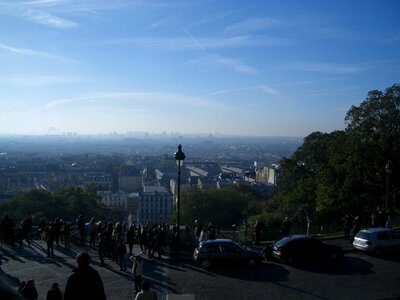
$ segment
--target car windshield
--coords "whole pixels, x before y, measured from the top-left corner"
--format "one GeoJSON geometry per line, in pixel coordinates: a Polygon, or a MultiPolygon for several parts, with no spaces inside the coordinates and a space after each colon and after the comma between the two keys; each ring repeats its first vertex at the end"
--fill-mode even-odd
{"type": "Polygon", "coordinates": [[[293,239],[289,237],[285,237],[281,239],[276,242],[275,245],[278,247],[280,247],[284,245],[290,241],[294,240],[293,239]]]}
{"type": "Polygon", "coordinates": [[[355,236],[358,238],[367,240],[370,239],[370,234],[369,232],[361,231],[355,236]]]}

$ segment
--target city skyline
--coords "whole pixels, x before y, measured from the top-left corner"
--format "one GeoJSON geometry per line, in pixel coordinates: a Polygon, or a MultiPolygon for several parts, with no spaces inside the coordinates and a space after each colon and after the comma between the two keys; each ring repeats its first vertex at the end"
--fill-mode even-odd
{"type": "Polygon", "coordinates": [[[396,1],[254,1],[247,3],[240,1],[98,1],[33,0],[29,1],[0,1],[0,134],[38,134],[72,132],[80,134],[103,134],[111,132],[178,132],[194,134],[214,133],[244,136],[305,136],[314,131],[330,132],[345,128],[344,116],[352,105],[359,105],[371,90],[383,90],[397,82],[400,77],[400,3],[396,1]]]}

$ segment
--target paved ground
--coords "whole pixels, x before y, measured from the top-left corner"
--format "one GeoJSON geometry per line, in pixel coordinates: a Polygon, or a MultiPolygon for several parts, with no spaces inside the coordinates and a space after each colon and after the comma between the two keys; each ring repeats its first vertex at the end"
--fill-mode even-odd
{"type": "MultiPolygon", "coordinates": [[[[45,299],[46,292],[54,282],[58,282],[63,292],[67,278],[72,269],[76,267],[75,257],[79,252],[84,251],[88,252],[92,258],[92,266],[99,271],[104,283],[106,294],[108,299],[134,299],[134,285],[129,266],[127,271],[119,271],[119,267],[116,263],[106,259],[106,267],[100,266],[96,248],[71,244],[71,249],[67,250],[60,246],[55,246],[55,258],[46,258],[46,246],[44,242],[34,240],[30,248],[24,243],[24,247],[3,245],[0,246],[0,256],[2,263],[0,267],[0,277],[7,282],[14,288],[17,289],[19,282],[23,280],[34,279],[39,295],[39,299],[45,299]]],[[[192,249],[184,251],[178,256],[173,256],[163,255],[161,259],[150,259],[144,254],[144,273],[147,280],[152,283],[158,295],[158,299],[165,299],[166,295],[174,292],[179,293],[179,289],[175,289],[174,284],[170,279],[169,273],[174,271],[174,269],[179,269],[182,262],[192,262],[192,249]]],[[[349,240],[339,239],[326,240],[327,243],[336,244],[342,246],[345,251],[352,251],[352,247],[349,240]]],[[[139,246],[135,245],[133,251],[136,255],[141,252],[139,246]]]]}
{"type": "MultiPolygon", "coordinates": [[[[0,258],[2,263],[0,266],[0,277],[17,290],[20,281],[34,279],[39,295],[39,299],[44,299],[48,290],[54,282],[58,282],[63,292],[67,278],[72,269],[76,267],[76,255],[80,252],[84,251],[89,253],[92,258],[92,266],[99,271],[103,281],[108,299],[134,299],[134,285],[130,269],[131,265],[128,253],[126,258],[127,266],[127,271],[120,271],[117,263],[105,258],[105,267],[100,266],[97,249],[84,245],[85,246],[71,244],[71,249],[64,249],[62,245],[54,247],[54,258],[47,258],[46,245],[44,241],[34,240],[30,247],[25,243],[22,248],[18,245],[13,246],[3,245],[0,246],[0,258]]],[[[156,265],[161,266],[157,272],[163,273],[168,272],[168,267],[161,268],[165,262],[171,262],[183,260],[191,260],[191,253],[188,251],[182,251],[182,255],[178,256],[170,256],[164,255],[159,259],[150,259],[144,254],[144,274],[153,274],[156,265]]],[[[159,299],[164,299],[168,291],[159,290],[159,299]]],[[[139,246],[135,245],[132,253],[138,254],[141,253],[139,246]]],[[[153,278],[148,278],[151,283],[153,278]]]]}

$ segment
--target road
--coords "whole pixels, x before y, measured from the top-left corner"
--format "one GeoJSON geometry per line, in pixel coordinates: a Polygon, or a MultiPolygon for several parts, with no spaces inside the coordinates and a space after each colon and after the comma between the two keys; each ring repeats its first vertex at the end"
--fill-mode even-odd
{"type": "Polygon", "coordinates": [[[181,272],[172,271],[170,275],[176,282],[180,282],[180,288],[183,293],[192,292],[204,299],[304,299],[387,299],[400,296],[400,289],[398,285],[400,277],[400,262],[395,260],[380,259],[364,255],[360,253],[352,253],[347,255],[342,262],[329,264],[321,266],[317,265],[310,265],[299,267],[292,267],[280,263],[270,262],[255,270],[234,267],[224,268],[220,267],[208,272],[190,264],[185,266],[181,272]]]}
{"type": "MultiPolygon", "coordinates": [[[[144,258],[144,268],[145,278],[152,284],[152,289],[156,291],[159,299],[165,299],[167,294],[195,294],[197,299],[255,299],[259,300],[272,298],[279,299],[391,299],[400,298],[400,259],[398,254],[383,258],[378,258],[355,252],[346,254],[345,258],[339,263],[330,263],[322,265],[310,265],[294,267],[275,262],[264,262],[259,268],[253,269],[235,266],[227,267],[218,267],[208,270],[204,270],[189,260],[179,261],[172,261],[166,258],[161,260],[144,258]]],[[[0,253],[3,263],[0,267],[0,276],[16,288],[20,280],[34,279],[38,288],[40,299],[45,299],[45,293],[54,281],[59,282],[62,291],[64,289],[67,276],[75,264],[76,253],[86,249],[93,257],[93,266],[98,270],[103,280],[108,299],[114,300],[134,299],[134,292],[133,283],[130,272],[121,272],[114,262],[106,261],[107,267],[103,268],[98,265],[95,249],[87,247],[82,248],[74,245],[71,250],[56,248],[56,259],[45,258],[45,247],[43,242],[35,241],[31,248],[26,247],[22,250],[18,247],[0,246],[0,253]]],[[[136,246],[135,253],[140,252],[136,246]]]]}

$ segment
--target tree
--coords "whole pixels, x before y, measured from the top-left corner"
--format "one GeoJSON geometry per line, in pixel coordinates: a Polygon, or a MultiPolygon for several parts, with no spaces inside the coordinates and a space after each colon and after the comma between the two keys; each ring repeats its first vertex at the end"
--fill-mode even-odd
{"type": "Polygon", "coordinates": [[[345,120],[347,123],[346,133],[351,142],[353,153],[349,160],[353,166],[353,175],[358,176],[358,180],[353,180],[361,187],[354,190],[354,196],[358,198],[359,202],[371,208],[378,205],[380,209],[389,209],[398,208],[399,184],[394,178],[399,178],[400,156],[400,86],[395,84],[384,92],[376,90],[369,92],[367,99],[361,103],[359,107],[354,106],[348,111],[345,120]]]}
{"type": "Polygon", "coordinates": [[[261,209],[262,199],[256,197],[257,193],[250,189],[241,185],[236,185],[218,189],[211,189],[201,190],[197,188],[189,189],[182,193],[181,200],[181,219],[183,224],[193,224],[196,218],[202,222],[212,222],[218,227],[230,227],[234,224],[238,224],[250,216],[258,213],[261,209]]]}
{"type": "Polygon", "coordinates": [[[391,210],[399,208],[399,182],[394,179],[399,178],[400,152],[400,85],[394,85],[384,92],[376,91],[371,91],[368,95],[367,99],[358,106],[352,106],[346,115],[345,120],[347,125],[345,131],[335,131],[329,134],[318,132],[312,133],[304,139],[304,143],[300,146],[290,158],[286,158],[281,161],[281,184],[280,191],[275,200],[279,200],[279,210],[294,217],[303,209],[313,212],[322,219],[327,217],[342,220],[339,216],[347,213],[366,217],[376,208],[391,210]]]}
{"type": "Polygon", "coordinates": [[[74,221],[79,214],[89,217],[95,217],[99,219],[103,218],[103,210],[97,200],[97,193],[94,185],[88,185],[83,188],[69,186],[65,186],[52,193],[42,190],[33,189],[18,196],[0,205],[0,212],[7,214],[14,220],[21,220],[29,215],[33,217],[33,222],[37,222],[42,218],[49,220],[53,220],[57,217],[69,221],[74,221]]]}

